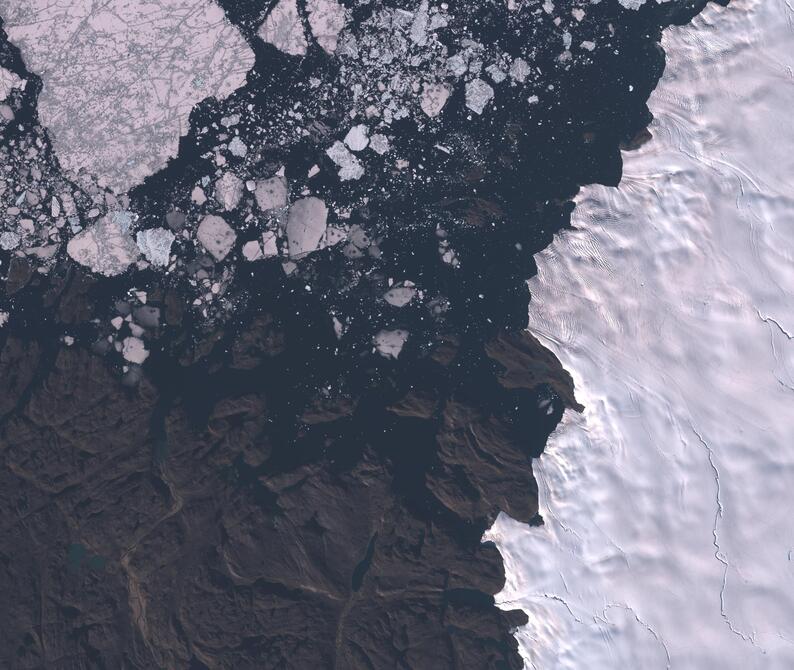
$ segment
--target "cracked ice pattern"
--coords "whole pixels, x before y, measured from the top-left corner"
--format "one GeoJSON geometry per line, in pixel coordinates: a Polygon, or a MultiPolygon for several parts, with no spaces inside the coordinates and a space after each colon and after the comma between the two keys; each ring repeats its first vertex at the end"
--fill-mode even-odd
{"type": "Polygon", "coordinates": [[[503,515],[490,532],[504,554],[508,578],[501,603],[527,609],[531,623],[519,633],[529,668],[794,668],[794,536],[790,519],[794,464],[790,435],[794,434],[794,322],[794,160],[788,151],[794,140],[788,115],[794,101],[791,73],[792,11],[783,0],[742,1],[725,10],[712,7],[691,26],[665,33],[668,68],[649,105],[656,116],[653,141],[627,156],[621,189],[587,188],[574,217],[578,230],[564,233],[538,258],[539,276],[532,281],[531,325],[573,374],[585,415],[567,415],[536,468],[545,527],[526,529],[503,515]]]}
{"type": "Polygon", "coordinates": [[[208,97],[224,98],[243,85],[255,56],[237,30],[225,18],[223,10],[211,0],[174,0],[144,3],[109,0],[98,9],[92,0],[57,2],[50,0],[0,0],[0,11],[10,40],[20,48],[27,66],[44,80],[38,106],[41,121],[50,131],[62,167],[77,174],[82,169],[111,188],[123,193],[161,168],[177,153],[180,137],[187,128],[189,114],[195,104],[208,97]]]}

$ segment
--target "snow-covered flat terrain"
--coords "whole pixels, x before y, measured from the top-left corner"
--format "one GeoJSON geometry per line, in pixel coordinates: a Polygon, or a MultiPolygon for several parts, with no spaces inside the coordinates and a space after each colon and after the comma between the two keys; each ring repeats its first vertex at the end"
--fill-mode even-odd
{"type": "Polygon", "coordinates": [[[652,142],[625,157],[625,176],[619,189],[586,188],[574,215],[577,230],[564,232],[538,259],[539,275],[532,280],[531,329],[555,352],[574,377],[584,415],[567,414],[536,467],[545,526],[531,529],[502,515],[486,537],[496,541],[504,557],[509,580],[499,599],[505,609],[521,607],[529,613],[530,623],[518,633],[528,666],[543,669],[659,668],[794,669],[794,127],[794,12],[787,0],[737,0],[728,9],[712,6],[689,27],[671,29],[664,34],[669,66],[649,104],[655,115],[652,142]]]}

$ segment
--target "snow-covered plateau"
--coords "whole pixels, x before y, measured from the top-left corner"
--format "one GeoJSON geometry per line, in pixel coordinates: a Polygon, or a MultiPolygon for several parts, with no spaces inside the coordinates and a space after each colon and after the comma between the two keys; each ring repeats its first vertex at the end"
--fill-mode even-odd
{"type": "Polygon", "coordinates": [[[689,26],[666,30],[667,69],[651,100],[653,140],[625,156],[624,178],[619,188],[589,187],[582,192],[574,216],[575,229],[563,233],[537,259],[540,272],[531,282],[530,330],[552,349],[574,377],[584,414],[568,413],[535,467],[545,525],[531,529],[502,514],[488,534],[504,556],[508,582],[497,598],[503,609],[526,609],[531,622],[517,632],[527,667],[542,669],[662,668],[785,669],[794,667],[794,130],[794,11],[786,0],[738,0],[726,8],[711,6],[689,26]]]}

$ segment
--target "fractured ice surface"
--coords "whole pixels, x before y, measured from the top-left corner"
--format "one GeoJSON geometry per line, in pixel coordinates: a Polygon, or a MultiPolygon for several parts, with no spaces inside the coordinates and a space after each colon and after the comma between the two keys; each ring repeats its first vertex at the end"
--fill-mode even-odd
{"type": "Polygon", "coordinates": [[[142,3],[111,0],[101,3],[101,8],[89,0],[56,3],[49,0],[0,0],[0,11],[9,39],[19,47],[28,68],[43,78],[43,87],[37,103],[41,122],[49,128],[61,166],[75,173],[83,170],[117,191],[125,191],[164,166],[177,152],[180,138],[194,104],[210,96],[224,98],[243,84],[254,61],[253,53],[235,27],[227,22],[222,8],[210,0],[174,0],[142,3]]]}
{"type": "Polygon", "coordinates": [[[544,527],[528,529],[502,515],[490,533],[505,558],[508,581],[498,600],[529,612],[530,624],[518,632],[528,668],[662,668],[781,669],[794,667],[794,527],[791,520],[794,492],[794,340],[794,157],[790,111],[794,106],[792,13],[783,0],[741,0],[725,10],[713,6],[689,28],[672,28],[663,38],[669,64],[659,88],[650,99],[654,139],[635,153],[624,154],[625,174],[619,189],[587,188],[573,216],[576,229],[562,234],[538,258],[539,274],[531,284],[530,326],[574,376],[584,416],[567,415],[536,467],[544,527]]]}
{"type": "Polygon", "coordinates": [[[139,231],[136,236],[136,243],[140,250],[150,263],[159,267],[164,267],[168,265],[170,255],[171,247],[175,239],[174,234],[169,230],[162,228],[156,228],[139,231]]]}

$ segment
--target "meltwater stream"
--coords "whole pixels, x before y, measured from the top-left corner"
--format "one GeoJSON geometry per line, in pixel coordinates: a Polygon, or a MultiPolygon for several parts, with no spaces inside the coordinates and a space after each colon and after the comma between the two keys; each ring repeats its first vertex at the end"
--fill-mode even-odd
{"type": "Polygon", "coordinates": [[[794,226],[794,10],[785,0],[739,0],[726,9],[712,6],[689,26],[666,31],[667,70],[649,105],[655,116],[652,142],[625,156],[624,178],[619,188],[587,187],[574,214],[575,230],[563,233],[538,257],[539,275],[531,281],[530,327],[573,374],[584,415],[568,413],[536,466],[544,526],[532,529],[502,515],[489,533],[504,556],[508,580],[498,599],[504,608],[523,607],[531,620],[518,634],[527,666],[545,670],[565,668],[794,668],[794,226]]]}

